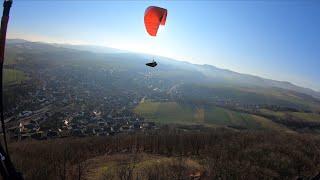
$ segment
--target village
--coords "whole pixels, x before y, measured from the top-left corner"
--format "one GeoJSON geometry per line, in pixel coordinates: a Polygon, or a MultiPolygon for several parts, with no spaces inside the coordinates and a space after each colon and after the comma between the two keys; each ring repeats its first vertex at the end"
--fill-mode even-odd
{"type": "Polygon", "coordinates": [[[24,89],[25,91],[18,97],[15,105],[7,109],[5,113],[5,121],[7,128],[9,138],[13,140],[35,139],[40,140],[75,136],[79,137],[96,136],[110,136],[122,133],[129,133],[144,132],[150,130],[158,129],[154,122],[147,121],[142,117],[136,114],[132,110],[144,99],[145,94],[123,88],[121,91],[109,91],[105,89],[109,88],[105,83],[90,81],[83,81],[80,76],[74,76],[75,72],[71,71],[63,71],[65,74],[42,70],[35,73],[29,70],[29,74],[33,79],[9,88],[14,89],[24,89]]]}
{"type": "Polygon", "coordinates": [[[81,112],[69,114],[65,113],[65,118],[59,118],[52,127],[46,127],[41,125],[45,123],[46,119],[33,118],[31,117],[36,117],[32,115],[19,121],[19,125],[9,128],[10,138],[16,140],[32,139],[43,140],[53,138],[60,138],[74,136],[78,137],[97,136],[110,136],[115,135],[121,133],[131,133],[142,132],[153,129],[158,129],[154,122],[145,122],[143,118],[140,117],[129,112],[115,116],[109,115],[105,118],[101,117],[101,112],[95,111],[89,114],[82,111],[81,112]]]}
{"type": "MultiPolygon", "coordinates": [[[[6,119],[6,123],[9,125],[8,130],[9,137],[14,140],[33,139],[41,140],[53,138],[59,138],[74,136],[80,137],[93,136],[108,136],[115,135],[119,133],[132,133],[156,129],[158,127],[152,122],[145,122],[144,118],[132,112],[129,108],[140,102],[136,99],[131,103],[127,103],[131,106],[114,102],[127,102],[117,98],[107,97],[103,98],[104,103],[99,105],[99,107],[91,111],[89,107],[89,104],[83,103],[82,98],[77,97],[74,99],[58,98],[54,101],[49,101],[44,98],[37,98],[39,93],[37,93],[31,97],[35,97],[37,99],[38,107],[41,109],[31,110],[25,110],[6,119]]],[[[36,107],[34,103],[33,101],[33,107],[36,107]]]]}

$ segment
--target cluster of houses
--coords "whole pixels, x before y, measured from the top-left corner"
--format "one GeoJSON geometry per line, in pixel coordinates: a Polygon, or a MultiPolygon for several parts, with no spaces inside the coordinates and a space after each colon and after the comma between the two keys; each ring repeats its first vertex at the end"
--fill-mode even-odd
{"type": "Polygon", "coordinates": [[[42,129],[37,121],[31,120],[27,122],[20,122],[18,126],[13,127],[9,129],[9,134],[11,138],[17,140],[30,139],[34,139],[41,140],[53,138],[60,138],[74,136],[78,137],[97,136],[112,136],[121,133],[134,133],[158,128],[154,122],[146,122],[141,118],[137,117],[136,115],[132,116],[123,116],[102,118],[98,113],[93,117],[86,119],[81,118],[83,113],[79,113],[78,116],[68,117],[59,122],[59,127],[57,128],[42,129]]]}
{"type": "Polygon", "coordinates": [[[129,88],[126,84],[120,85],[114,82],[110,75],[97,70],[92,73],[84,73],[77,68],[61,66],[57,68],[45,68],[35,70],[31,68],[18,67],[29,75],[29,80],[10,88],[19,92],[13,94],[17,95],[15,102],[5,111],[7,129],[10,137],[14,139],[26,139],[30,138],[37,139],[44,139],[60,137],[77,136],[105,136],[114,135],[118,133],[132,133],[157,128],[153,122],[147,122],[142,118],[130,111],[138,105],[143,97],[148,96],[154,96],[163,99],[156,90],[142,89],[137,90],[129,88]],[[91,109],[99,109],[94,111],[91,109]]]}

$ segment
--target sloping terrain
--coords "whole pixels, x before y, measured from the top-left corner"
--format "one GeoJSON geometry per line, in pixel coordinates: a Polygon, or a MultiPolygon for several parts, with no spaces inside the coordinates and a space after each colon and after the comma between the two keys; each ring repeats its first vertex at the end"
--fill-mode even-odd
{"type": "MultiPolygon", "coordinates": [[[[66,80],[68,86],[74,87],[74,95],[80,92],[85,92],[94,85],[99,85],[99,89],[92,89],[93,94],[99,92],[99,96],[113,95],[119,91],[125,97],[128,92],[134,92],[138,101],[143,97],[152,101],[141,103],[133,110],[150,120],[164,124],[168,123],[203,124],[207,126],[224,126],[242,129],[275,129],[287,131],[283,126],[288,124],[287,120],[279,122],[275,116],[269,117],[270,113],[257,115],[261,109],[268,109],[272,112],[279,113],[273,108],[289,110],[295,112],[294,117],[298,118],[295,122],[304,120],[316,122],[312,127],[318,128],[318,115],[320,111],[320,100],[315,97],[318,92],[308,93],[289,83],[274,81],[221,69],[208,65],[195,65],[158,56],[159,65],[155,68],[149,68],[143,65],[151,59],[149,55],[126,52],[102,53],[96,53],[75,48],[48,44],[14,40],[8,42],[5,65],[7,72],[5,76],[6,82],[31,80],[27,82],[37,89],[45,85],[40,83],[45,80],[52,84],[55,88],[67,86],[61,83],[61,79],[66,80]]],[[[88,102],[95,106],[94,102],[88,102]]]]}
{"type": "Polygon", "coordinates": [[[290,133],[253,131],[249,132],[240,131],[236,132],[224,129],[212,129],[208,132],[188,133],[180,133],[174,130],[163,129],[154,134],[127,135],[111,137],[72,138],[56,139],[48,141],[20,141],[10,143],[9,148],[13,162],[18,170],[23,173],[26,180],[57,179],[133,179],[138,176],[142,179],[183,179],[178,177],[188,178],[192,175],[203,175],[206,179],[294,179],[301,178],[310,179],[319,173],[319,166],[320,154],[319,150],[320,140],[318,136],[304,134],[290,133]]]}
{"type": "Polygon", "coordinates": [[[24,81],[28,79],[28,78],[22,71],[11,69],[4,69],[4,83],[6,87],[8,85],[19,84],[24,81]]]}
{"type": "Polygon", "coordinates": [[[215,106],[207,107],[193,107],[186,105],[179,104],[175,102],[158,102],[144,101],[137,106],[134,111],[139,114],[146,118],[146,120],[160,123],[161,124],[187,124],[192,125],[201,124],[206,126],[211,127],[225,126],[238,129],[265,130],[274,130],[288,132],[292,132],[287,128],[279,124],[275,123],[270,120],[263,117],[258,116],[245,113],[238,112],[215,106]]]}
{"type": "Polygon", "coordinates": [[[99,156],[88,160],[86,162],[89,170],[86,174],[85,179],[91,180],[100,179],[106,180],[111,179],[117,180],[118,179],[139,179],[144,180],[150,179],[150,177],[161,177],[162,179],[169,178],[167,179],[176,178],[189,178],[193,176],[201,176],[205,173],[205,168],[196,161],[189,158],[168,157],[164,156],[148,154],[144,153],[132,154],[120,154],[99,156]]]}

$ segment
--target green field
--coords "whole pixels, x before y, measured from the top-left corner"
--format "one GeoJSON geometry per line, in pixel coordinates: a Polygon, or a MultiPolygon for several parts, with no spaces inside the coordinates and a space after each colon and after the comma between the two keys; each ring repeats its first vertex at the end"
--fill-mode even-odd
{"type": "Polygon", "coordinates": [[[192,109],[188,107],[184,107],[180,105],[175,102],[165,102],[167,103],[154,102],[146,101],[135,108],[135,112],[142,115],[148,119],[159,123],[193,123],[197,121],[194,117],[194,113],[192,109]]]}
{"type": "Polygon", "coordinates": [[[218,107],[214,107],[209,110],[207,110],[205,114],[206,120],[206,122],[220,125],[229,126],[235,126],[244,127],[252,129],[260,128],[260,123],[254,120],[256,119],[252,116],[252,115],[233,111],[218,107]]]}
{"type": "Polygon", "coordinates": [[[309,122],[315,121],[320,122],[320,114],[310,113],[296,112],[292,112],[291,115],[298,118],[306,121],[311,121],[309,122]]]}
{"type": "Polygon", "coordinates": [[[23,81],[27,79],[27,77],[22,71],[10,69],[5,69],[4,72],[4,84],[6,85],[19,84],[23,81]]]}
{"type": "Polygon", "coordinates": [[[286,116],[290,116],[296,119],[297,119],[310,122],[320,122],[320,114],[313,113],[297,112],[279,111],[273,111],[266,109],[261,109],[260,112],[261,113],[265,115],[270,115],[275,116],[281,118],[285,118],[286,116]]]}
{"type": "Polygon", "coordinates": [[[146,101],[140,104],[133,110],[138,114],[146,118],[146,120],[153,121],[162,124],[200,124],[211,127],[224,126],[249,129],[269,129],[276,130],[289,131],[288,129],[282,126],[267,119],[262,117],[249,114],[237,112],[222,108],[213,106],[209,108],[193,108],[186,105],[182,105],[175,102],[156,102],[146,101]]]}

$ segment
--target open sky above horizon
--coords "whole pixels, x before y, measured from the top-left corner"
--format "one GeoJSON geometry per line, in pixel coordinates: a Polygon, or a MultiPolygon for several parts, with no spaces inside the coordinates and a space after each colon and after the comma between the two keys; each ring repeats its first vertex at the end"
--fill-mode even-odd
{"type": "Polygon", "coordinates": [[[73,0],[61,1],[47,0],[43,1],[37,0],[14,0],[8,32],[8,38],[20,38],[33,41],[39,41],[61,43],[98,45],[139,52],[159,55],[199,64],[209,64],[239,72],[256,75],[277,80],[288,81],[298,85],[314,89],[320,91],[320,1],[245,1],[241,2],[223,1],[115,1],[99,0],[95,1],[73,0]],[[166,25],[160,28],[157,37],[150,37],[145,31],[143,19],[145,9],[151,5],[159,6],[168,9],[168,15],[166,25]]]}

